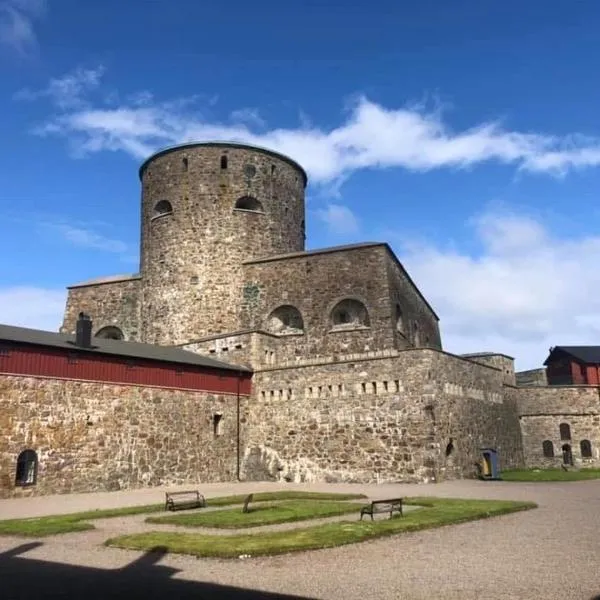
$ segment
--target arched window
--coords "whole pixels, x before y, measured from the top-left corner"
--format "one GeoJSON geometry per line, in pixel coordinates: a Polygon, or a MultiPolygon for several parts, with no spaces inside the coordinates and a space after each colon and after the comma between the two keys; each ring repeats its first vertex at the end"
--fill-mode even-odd
{"type": "Polygon", "coordinates": [[[272,311],[268,318],[268,330],[273,333],[278,334],[302,333],[304,330],[303,318],[300,312],[296,307],[289,305],[283,305],[272,311]]]}
{"type": "Polygon", "coordinates": [[[124,335],[122,331],[118,327],[114,326],[107,326],[100,329],[95,335],[95,337],[103,339],[122,340],[124,339],[124,335]]]}
{"type": "Polygon", "coordinates": [[[592,458],[592,453],[591,442],[588,440],[583,439],[585,440],[581,440],[580,445],[580,449],[582,458],[592,458]]]}
{"type": "Polygon", "coordinates": [[[20,453],[17,460],[15,485],[20,486],[27,486],[36,484],[37,474],[38,460],[36,452],[30,449],[27,449],[20,453]]]}
{"type": "Polygon", "coordinates": [[[155,205],[154,209],[153,218],[172,214],[173,210],[172,206],[170,202],[166,200],[161,200],[155,205]]]}
{"type": "Polygon", "coordinates": [[[570,444],[565,444],[562,446],[563,462],[566,465],[573,465],[573,461],[572,450],[570,444]]]}
{"type": "Polygon", "coordinates": [[[561,423],[559,426],[560,435],[560,439],[563,440],[570,440],[571,436],[570,425],[566,423],[561,423]]]}
{"type": "Polygon", "coordinates": [[[235,205],[235,209],[239,210],[243,210],[257,212],[263,212],[263,207],[261,203],[255,198],[251,196],[243,196],[237,200],[235,205]]]}
{"type": "Polygon", "coordinates": [[[415,320],[413,323],[413,345],[416,347],[420,346],[420,332],[418,323],[415,320]]]}
{"type": "Polygon", "coordinates": [[[542,445],[543,447],[543,456],[546,458],[553,458],[554,456],[554,447],[552,441],[548,440],[544,440],[542,445]]]}
{"type": "Polygon", "coordinates": [[[336,304],[331,313],[331,320],[334,328],[370,327],[370,321],[367,309],[363,303],[355,299],[344,299],[336,304]]]}
{"type": "Polygon", "coordinates": [[[395,326],[397,331],[404,334],[405,329],[405,325],[404,320],[403,313],[399,304],[395,304],[395,326]]]}

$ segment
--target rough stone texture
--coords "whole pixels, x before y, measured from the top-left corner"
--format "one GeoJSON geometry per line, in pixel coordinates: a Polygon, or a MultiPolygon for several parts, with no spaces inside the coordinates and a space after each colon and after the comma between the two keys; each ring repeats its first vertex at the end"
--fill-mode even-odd
{"type": "Polygon", "coordinates": [[[403,273],[385,244],[368,245],[314,252],[246,263],[244,267],[245,286],[242,313],[242,326],[249,328],[260,328],[277,332],[271,325],[273,313],[282,307],[294,307],[300,314],[304,332],[292,327],[280,333],[277,360],[291,361],[296,357],[317,357],[394,348],[404,348],[411,344],[441,346],[437,319],[407,276],[403,273]],[[349,313],[350,323],[335,324],[335,315],[341,304],[341,309],[349,313]],[[355,304],[360,303],[366,310],[366,316],[356,311],[356,319],[349,301],[355,304]],[[401,323],[398,327],[397,305],[402,307],[401,323]],[[406,334],[399,333],[399,329],[405,330],[406,334]]]}
{"type": "Polygon", "coordinates": [[[509,385],[516,386],[516,378],[514,368],[514,358],[498,353],[487,352],[487,353],[466,354],[461,356],[468,359],[472,362],[494,367],[502,371],[503,375],[503,382],[509,385]]]}
{"type": "MultiPolygon", "coordinates": [[[[2,376],[0,383],[0,496],[24,495],[112,490],[148,486],[235,480],[237,469],[236,434],[237,430],[236,397],[188,391],[25,377],[2,376]],[[19,452],[31,447],[37,452],[39,461],[38,480],[35,486],[14,488],[16,462],[19,452]],[[214,435],[213,414],[222,413],[219,436],[214,435]]],[[[247,399],[241,398],[241,418],[245,419],[247,399]]]]}
{"type": "Polygon", "coordinates": [[[240,303],[242,262],[250,258],[304,250],[304,180],[302,171],[286,160],[271,153],[235,147],[197,146],[181,148],[152,158],[142,171],[142,228],[141,271],[143,278],[142,324],[143,342],[177,344],[207,335],[240,329],[237,307],[240,303]],[[235,210],[236,202],[247,195],[261,202],[262,210],[235,210]],[[172,214],[155,216],[155,205],[165,199],[173,206],[172,214]],[[227,157],[227,169],[221,168],[221,157],[227,157]]]}
{"type": "Polygon", "coordinates": [[[561,466],[562,462],[562,446],[567,443],[571,446],[574,462],[578,466],[600,466],[600,388],[596,386],[552,386],[536,387],[518,388],[517,393],[526,465],[533,467],[561,466]],[[591,444],[592,458],[582,458],[580,444],[582,440],[589,440],[591,444]],[[547,440],[553,442],[554,458],[544,458],[542,443],[547,440]],[[570,424],[571,440],[561,440],[559,427],[561,423],[570,424]]]}
{"type": "Polygon", "coordinates": [[[85,284],[69,288],[63,323],[60,332],[74,334],[78,315],[82,311],[91,316],[95,326],[94,334],[103,328],[109,326],[116,326],[122,331],[125,340],[139,341],[140,293],[141,281],[138,275],[116,281],[85,284]]]}
{"type": "Polygon", "coordinates": [[[394,357],[370,358],[364,356],[357,361],[316,364],[283,369],[263,370],[255,375],[256,399],[251,405],[243,474],[250,479],[287,479],[293,481],[361,481],[366,482],[429,481],[475,473],[473,463],[480,458],[480,448],[489,446],[498,448],[502,467],[514,467],[522,464],[523,457],[515,399],[504,398],[503,370],[492,367],[476,368],[470,361],[435,350],[415,349],[398,352],[394,357]],[[454,441],[454,451],[447,458],[445,449],[451,437],[454,441]]]}
{"type": "Polygon", "coordinates": [[[548,382],[545,368],[540,368],[518,372],[515,374],[516,378],[516,384],[519,386],[547,386],[548,382]]]}

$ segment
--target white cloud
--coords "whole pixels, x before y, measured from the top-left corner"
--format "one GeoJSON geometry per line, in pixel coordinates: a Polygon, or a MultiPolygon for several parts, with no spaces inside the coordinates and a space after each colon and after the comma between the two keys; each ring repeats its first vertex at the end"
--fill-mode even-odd
{"type": "Polygon", "coordinates": [[[477,258],[457,250],[449,251],[427,243],[406,246],[399,254],[414,280],[440,316],[444,347],[452,352],[461,353],[493,350],[514,356],[520,369],[533,368],[541,365],[551,345],[597,344],[600,337],[600,273],[597,268],[600,257],[600,237],[569,239],[554,236],[539,220],[501,210],[501,212],[488,212],[473,220],[473,226],[484,251],[477,258]]]}
{"type": "MultiPolygon", "coordinates": [[[[47,87],[41,90],[34,91],[27,89],[20,90],[15,95],[16,100],[34,100],[45,97],[49,98],[53,105],[62,110],[79,109],[86,105],[85,99],[88,93],[99,86],[104,71],[104,67],[100,66],[92,69],[79,68],[70,73],[58,78],[51,79],[47,87]]],[[[131,99],[133,105],[141,105],[141,94],[131,99]]]]}
{"type": "Polygon", "coordinates": [[[247,108],[244,108],[233,111],[230,116],[233,122],[245,123],[249,125],[254,125],[260,127],[264,127],[266,124],[265,120],[261,117],[259,112],[257,109],[247,108]]]}
{"type": "Polygon", "coordinates": [[[34,29],[34,22],[44,14],[46,7],[46,0],[4,0],[0,2],[0,43],[7,46],[21,55],[26,55],[37,46],[37,38],[34,29]]]}
{"type": "Polygon", "coordinates": [[[62,315],[65,307],[66,297],[66,290],[60,290],[30,286],[0,288],[0,307],[1,323],[43,330],[57,331],[62,322],[62,315]]]}
{"type": "MultiPolygon", "coordinates": [[[[329,184],[360,169],[373,168],[401,168],[416,171],[425,171],[442,168],[465,168],[490,161],[513,165],[520,170],[564,175],[570,169],[600,166],[600,140],[576,134],[560,137],[545,133],[509,131],[498,122],[479,123],[463,131],[454,131],[443,119],[443,111],[438,108],[429,112],[421,105],[386,107],[360,96],[349,105],[345,120],[335,127],[321,128],[311,124],[305,117],[297,127],[265,129],[262,116],[258,125],[246,108],[237,112],[237,121],[229,124],[202,117],[197,106],[200,96],[161,103],[144,91],[142,102],[127,99],[120,105],[108,108],[100,100],[94,105],[90,100],[85,108],[64,109],[33,130],[40,135],[64,136],[79,155],[103,151],[124,151],[140,160],[161,147],[183,142],[202,140],[228,140],[265,146],[283,152],[301,163],[307,170],[313,182],[329,184]]],[[[83,91],[88,91],[99,84],[100,73],[93,84],[83,91]]]]}
{"type": "Polygon", "coordinates": [[[346,206],[330,203],[324,208],[315,210],[316,216],[326,224],[330,232],[339,235],[350,235],[358,232],[359,228],[358,220],[352,211],[346,206]]]}
{"type": "Polygon", "coordinates": [[[105,236],[84,226],[58,222],[53,222],[43,221],[37,225],[43,229],[50,230],[75,246],[113,253],[122,254],[127,252],[129,248],[125,242],[105,236]]]}

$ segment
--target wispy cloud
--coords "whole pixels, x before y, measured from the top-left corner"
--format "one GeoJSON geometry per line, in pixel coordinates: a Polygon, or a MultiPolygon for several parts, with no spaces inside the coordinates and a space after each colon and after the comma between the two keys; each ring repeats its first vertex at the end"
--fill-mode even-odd
{"type": "Polygon", "coordinates": [[[102,70],[92,70],[88,79],[79,71],[57,80],[83,82],[88,85],[52,85],[39,95],[49,97],[59,111],[34,129],[37,134],[65,137],[78,156],[105,151],[124,151],[138,159],[145,158],[160,147],[193,140],[229,140],[265,146],[281,151],[300,162],[308,171],[313,182],[330,184],[361,169],[398,168],[422,172],[443,168],[461,169],[488,162],[507,164],[524,171],[564,175],[570,170],[600,166],[600,140],[576,134],[559,137],[549,133],[512,131],[498,121],[479,123],[460,131],[452,130],[441,107],[428,111],[423,104],[388,108],[363,96],[352,99],[339,126],[328,128],[318,127],[305,118],[294,128],[267,128],[263,119],[243,109],[236,115],[244,119],[225,123],[201,116],[199,102],[207,100],[199,97],[160,102],[147,93],[127,98],[118,105],[107,107],[105,102],[90,95],[84,107],[65,106],[63,90],[76,89],[75,97],[80,101],[84,92],[91,92],[98,86],[102,70]]]}
{"type": "Polygon", "coordinates": [[[66,297],[66,290],[49,289],[32,286],[17,286],[13,287],[0,288],[0,308],[1,322],[5,324],[53,331],[57,331],[62,322],[62,315],[65,307],[66,297]]]}
{"type": "Polygon", "coordinates": [[[101,233],[89,225],[78,223],[71,223],[66,221],[46,219],[42,219],[37,222],[37,226],[40,231],[48,232],[57,237],[77,247],[118,254],[126,254],[130,252],[129,245],[123,241],[111,238],[101,233]]]}
{"type": "Polygon", "coordinates": [[[550,346],[562,344],[596,344],[600,335],[600,276],[596,267],[600,258],[600,237],[594,236],[570,239],[555,234],[539,219],[503,208],[488,211],[473,219],[471,227],[482,248],[481,254],[476,258],[458,248],[449,250],[430,243],[397,243],[399,255],[422,291],[440,315],[444,345],[450,352],[499,351],[516,356],[520,368],[540,366],[550,346]]]}
{"type": "MultiPolygon", "coordinates": [[[[92,69],[79,68],[70,73],[58,78],[51,79],[46,88],[39,90],[22,89],[15,94],[15,99],[32,101],[42,98],[48,98],[59,110],[80,109],[86,106],[86,100],[88,93],[99,86],[105,69],[100,66],[92,69]]],[[[131,98],[131,103],[136,106],[140,105],[142,96],[138,94],[131,98]]]]}
{"type": "Polygon", "coordinates": [[[0,3],[0,43],[22,55],[26,55],[37,47],[37,39],[33,24],[44,15],[46,8],[46,0],[2,0],[0,3]]]}
{"type": "Polygon", "coordinates": [[[348,207],[342,205],[330,203],[326,207],[315,211],[316,216],[327,225],[330,232],[337,235],[350,235],[358,232],[359,228],[358,219],[348,207]]]}

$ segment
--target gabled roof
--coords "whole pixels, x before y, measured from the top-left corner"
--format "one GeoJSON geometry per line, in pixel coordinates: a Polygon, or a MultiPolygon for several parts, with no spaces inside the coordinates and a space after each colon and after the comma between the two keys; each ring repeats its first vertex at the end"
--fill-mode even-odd
{"type": "Polygon", "coordinates": [[[175,347],[162,346],[128,341],[115,340],[93,337],[91,348],[82,347],[75,344],[74,336],[65,334],[0,324],[0,342],[10,342],[49,347],[80,352],[89,352],[102,355],[118,356],[128,358],[139,358],[148,360],[198,366],[220,370],[251,372],[248,368],[229,364],[175,347]]]}
{"type": "Polygon", "coordinates": [[[551,349],[549,356],[544,363],[545,367],[556,355],[565,354],[580,362],[588,364],[600,364],[600,346],[556,346],[551,349]]]}

